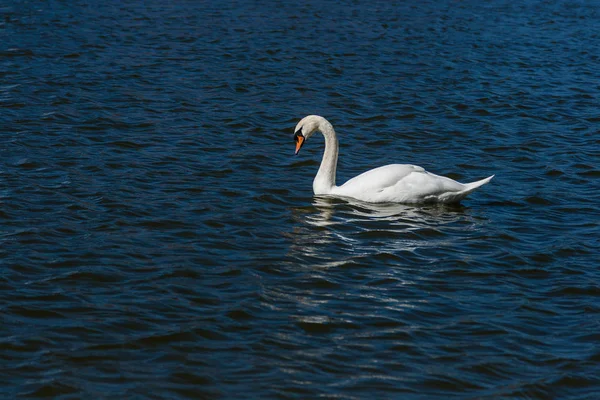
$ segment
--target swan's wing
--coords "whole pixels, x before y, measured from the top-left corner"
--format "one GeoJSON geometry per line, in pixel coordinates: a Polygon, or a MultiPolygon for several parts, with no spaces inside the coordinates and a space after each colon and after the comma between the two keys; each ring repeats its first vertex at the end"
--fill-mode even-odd
{"type": "Polygon", "coordinates": [[[366,172],[351,179],[343,185],[337,188],[335,194],[353,197],[366,201],[375,202],[416,202],[433,200],[446,193],[459,192],[465,190],[465,185],[448,178],[429,173],[419,166],[400,164],[393,164],[377,168],[366,172]]]}
{"type": "Polygon", "coordinates": [[[381,195],[387,195],[390,199],[397,198],[405,198],[406,201],[426,201],[430,200],[434,201],[441,196],[447,193],[455,193],[465,190],[465,186],[458,182],[449,178],[437,175],[424,170],[422,171],[414,172],[397,182],[397,184],[384,190],[381,195]]]}
{"type": "Polygon", "coordinates": [[[349,180],[341,186],[336,188],[336,194],[346,196],[355,197],[367,194],[380,193],[387,189],[395,186],[414,173],[422,173],[426,171],[423,168],[418,166],[403,164],[392,164],[373,169],[365,172],[349,180]]]}

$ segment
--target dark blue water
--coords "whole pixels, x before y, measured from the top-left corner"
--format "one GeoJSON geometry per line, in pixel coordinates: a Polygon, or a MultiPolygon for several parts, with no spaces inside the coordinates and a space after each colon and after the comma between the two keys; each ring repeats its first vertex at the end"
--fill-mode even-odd
{"type": "Polygon", "coordinates": [[[586,1],[441,1],[409,2],[357,1],[97,2],[52,0],[0,2],[0,398],[275,399],[551,398],[590,399],[600,398],[600,211],[600,33],[600,4],[586,1]],[[332,122],[341,140],[338,183],[377,165],[409,162],[465,182],[496,174],[496,178],[457,207],[370,205],[312,196],[312,181],[321,157],[323,140],[316,136],[294,158],[293,127],[306,114],[321,114],[332,122]]]}

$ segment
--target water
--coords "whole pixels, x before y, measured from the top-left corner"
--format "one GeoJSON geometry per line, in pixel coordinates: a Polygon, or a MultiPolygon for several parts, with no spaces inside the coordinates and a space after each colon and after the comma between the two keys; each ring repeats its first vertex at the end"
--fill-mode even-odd
{"type": "Polygon", "coordinates": [[[0,258],[2,266],[0,280],[0,398],[266,399],[521,398],[593,399],[600,397],[600,272],[598,263],[600,179],[598,3],[580,1],[406,2],[338,1],[328,2],[239,1],[219,2],[13,2],[0,4],[0,258]],[[457,207],[378,205],[312,197],[312,181],[322,153],[323,139],[316,136],[294,157],[293,129],[299,119],[314,112],[331,120],[341,141],[338,182],[385,163],[414,163],[465,182],[496,174],[496,178],[457,207]]]}

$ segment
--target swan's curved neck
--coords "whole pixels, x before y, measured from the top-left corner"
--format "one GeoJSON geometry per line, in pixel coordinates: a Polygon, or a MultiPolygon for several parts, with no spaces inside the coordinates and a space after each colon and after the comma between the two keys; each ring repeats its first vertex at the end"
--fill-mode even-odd
{"type": "Polygon", "coordinates": [[[327,120],[323,119],[319,124],[318,130],[322,133],[325,139],[325,148],[321,164],[313,183],[313,190],[316,195],[325,194],[330,194],[336,183],[336,172],[339,148],[337,137],[332,125],[327,120]]]}

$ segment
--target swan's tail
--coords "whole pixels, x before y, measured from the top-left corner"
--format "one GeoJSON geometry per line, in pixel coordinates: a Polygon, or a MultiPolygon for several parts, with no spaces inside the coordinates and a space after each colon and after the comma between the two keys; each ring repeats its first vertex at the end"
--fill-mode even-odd
{"type": "Polygon", "coordinates": [[[483,185],[489,182],[495,175],[490,176],[481,180],[469,183],[463,185],[463,190],[452,192],[447,192],[442,194],[437,200],[443,203],[458,203],[473,191],[483,185]]]}
{"type": "Polygon", "coordinates": [[[466,189],[460,192],[466,192],[466,194],[470,193],[471,192],[477,188],[489,182],[496,175],[492,175],[492,176],[485,178],[481,180],[469,183],[464,185],[466,189]]]}

